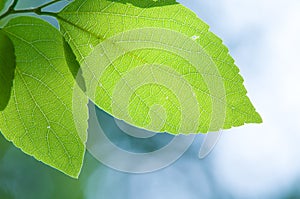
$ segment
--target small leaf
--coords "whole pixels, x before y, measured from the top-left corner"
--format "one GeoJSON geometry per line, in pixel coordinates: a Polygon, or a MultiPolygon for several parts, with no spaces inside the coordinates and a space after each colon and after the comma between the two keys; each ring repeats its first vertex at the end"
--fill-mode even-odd
{"type": "Polygon", "coordinates": [[[12,85],[13,85],[14,74],[16,65],[15,60],[14,47],[12,41],[4,34],[2,30],[0,30],[0,93],[0,111],[4,110],[4,109],[7,105],[10,98],[12,85]]]}
{"type": "Polygon", "coordinates": [[[11,0],[1,0],[0,3],[0,17],[2,13],[3,14],[7,9],[8,11],[8,3],[12,3],[11,0]]]}
{"type": "Polygon", "coordinates": [[[0,14],[1,14],[5,6],[6,2],[6,0],[1,0],[0,3],[0,14]]]}
{"type": "Polygon", "coordinates": [[[219,38],[209,31],[209,27],[190,10],[179,4],[161,0],[153,1],[138,1],[124,0],[118,1],[96,0],[86,0],[84,1],[75,1],[67,6],[58,16],[62,33],[69,43],[81,65],[87,88],[86,94],[101,108],[116,117],[136,126],[159,132],[168,132],[174,134],[205,133],[209,131],[216,131],[242,125],[246,123],[258,123],[262,122],[261,118],[246,95],[247,92],[243,85],[243,80],[228,51],[219,38]]]}
{"type": "Polygon", "coordinates": [[[19,17],[11,20],[3,29],[10,38],[15,46],[16,62],[16,70],[11,99],[8,105],[4,111],[0,113],[0,128],[4,136],[11,141],[24,152],[49,165],[73,177],[78,177],[79,173],[81,169],[85,151],[85,144],[87,125],[87,101],[84,95],[73,95],[73,91],[77,88],[76,83],[68,66],[66,61],[62,38],[58,30],[43,20],[31,17],[19,17]],[[80,98],[78,101],[86,103],[77,103],[75,109],[73,105],[73,98],[80,98]],[[76,112],[82,116],[74,118],[73,112],[76,112]]]}

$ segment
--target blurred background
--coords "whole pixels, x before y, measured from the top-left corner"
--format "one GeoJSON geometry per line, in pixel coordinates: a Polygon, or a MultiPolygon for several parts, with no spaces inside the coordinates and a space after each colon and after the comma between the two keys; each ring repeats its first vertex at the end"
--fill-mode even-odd
{"type": "MultiPolygon", "coordinates": [[[[150,198],[163,199],[167,198],[178,199],[212,199],[216,198],[233,199],[254,199],[258,198],[269,199],[300,199],[300,66],[299,62],[300,46],[300,0],[209,0],[185,1],[181,0],[182,3],[197,13],[199,17],[209,24],[213,32],[223,39],[225,45],[229,47],[231,53],[244,78],[249,97],[265,122],[259,125],[249,125],[224,131],[222,137],[212,153],[204,159],[200,160],[198,156],[199,147],[203,139],[203,135],[197,136],[193,144],[183,156],[171,166],[155,172],[144,174],[130,174],[117,171],[103,165],[96,160],[87,152],[79,180],[72,179],[24,154],[0,135],[0,199],[51,199],[55,198],[90,199],[146,199],[150,198]]],[[[121,130],[109,132],[113,141],[128,150],[139,151],[147,151],[161,145],[161,140],[169,140],[170,136],[159,135],[150,141],[140,140],[127,136],[113,136],[113,133],[122,134],[121,130]]],[[[112,117],[97,109],[99,121],[106,119],[104,124],[108,128],[116,129],[116,125],[112,117]]],[[[38,1],[20,0],[19,7],[42,3],[47,1],[38,1]]]]}

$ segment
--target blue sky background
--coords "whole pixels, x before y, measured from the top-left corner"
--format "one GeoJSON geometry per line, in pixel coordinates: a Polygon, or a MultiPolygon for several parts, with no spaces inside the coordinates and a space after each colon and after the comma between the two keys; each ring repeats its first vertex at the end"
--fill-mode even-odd
{"type": "Polygon", "coordinates": [[[214,153],[214,163],[218,178],[227,189],[233,191],[238,198],[266,198],[269,194],[269,198],[284,197],[280,195],[292,188],[293,184],[299,181],[300,162],[299,131],[300,98],[299,87],[300,83],[299,76],[299,63],[300,41],[299,37],[300,29],[300,1],[294,0],[283,1],[257,0],[217,0],[213,1],[181,2],[193,10],[211,26],[211,30],[221,37],[230,50],[245,80],[245,84],[250,98],[262,116],[264,121],[263,125],[248,125],[230,130],[224,133],[214,153]]]}
{"type": "Polygon", "coordinates": [[[300,0],[217,0],[205,1],[180,1],[197,13],[199,17],[209,24],[212,31],[222,38],[236,62],[245,81],[244,83],[248,91],[248,95],[265,122],[259,125],[249,125],[224,131],[222,136],[214,151],[205,160],[198,160],[197,155],[203,136],[199,135],[190,149],[175,163],[171,166],[156,172],[138,175],[122,173],[108,168],[93,160],[91,156],[87,155],[84,168],[79,182],[70,181],[59,173],[25,155],[7,143],[3,144],[7,147],[0,158],[0,199],[2,191],[12,198],[52,198],[55,194],[67,196],[72,192],[82,194],[76,198],[86,198],[90,199],[101,198],[127,199],[150,198],[162,199],[169,198],[175,199],[224,198],[233,198],[244,199],[263,198],[282,199],[291,197],[300,198],[300,148],[300,66],[299,62],[300,44],[300,0]],[[58,188],[57,182],[62,188],[58,188]],[[32,184],[27,186],[28,182],[32,184]]]}

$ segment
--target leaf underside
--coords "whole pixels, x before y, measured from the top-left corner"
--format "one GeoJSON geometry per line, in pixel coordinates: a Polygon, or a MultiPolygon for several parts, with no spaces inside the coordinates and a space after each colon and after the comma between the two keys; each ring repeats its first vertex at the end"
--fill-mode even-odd
{"type": "Polygon", "coordinates": [[[86,0],[71,2],[59,15],[59,20],[62,33],[74,52],[81,66],[87,89],[86,94],[102,109],[116,117],[136,126],[159,132],[168,132],[174,134],[205,133],[209,131],[216,131],[242,125],[246,123],[258,123],[262,122],[261,118],[246,95],[247,91],[243,85],[243,80],[228,51],[219,38],[209,31],[209,27],[191,11],[180,4],[167,2],[163,5],[165,1],[127,1],[86,0]]]}
{"type": "MultiPolygon", "coordinates": [[[[209,31],[209,27],[191,11],[173,0],[81,0],[76,0],[57,15],[62,36],[59,31],[43,20],[32,17],[15,17],[0,32],[0,86],[1,90],[0,103],[0,130],[5,137],[26,153],[70,176],[77,178],[81,170],[85,149],[88,112],[87,107],[88,97],[99,107],[117,118],[139,127],[158,132],[167,132],[173,134],[205,133],[209,131],[216,131],[242,125],[246,123],[261,123],[262,119],[253,106],[249,99],[238,69],[228,51],[219,38],[209,31]]],[[[3,1],[0,5],[0,12],[3,7],[3,1]]]]}
{"type": "MultiPolygon", "coordinates": [[[[13,88],[9,103],[3,112],[0,112],[0,127],[1,131],[6,138],[11,141],[24,152],[33,156],[37,159],[73,177],[78,177],[82,164],[85,151],[84,145],[87,127],[87,118],[82,113],[82,117],[76,117],[81,121],[74,121],[73,112],[73,91],[75,88],[75,81],[67,65],[64,50],[62,37],[56,29],[43,20],[31,17],[19,17],[13,19],[7,24],[3,30],[9,37],[12,41],[15,47],[16,61],[16,68],[13,88]]],[[[80,109],[87,113],[86,104],[82,103],[80,109]]],[[[77,98],[82,98],[84,102],[84,95],[78,95],[77,98]]]]}

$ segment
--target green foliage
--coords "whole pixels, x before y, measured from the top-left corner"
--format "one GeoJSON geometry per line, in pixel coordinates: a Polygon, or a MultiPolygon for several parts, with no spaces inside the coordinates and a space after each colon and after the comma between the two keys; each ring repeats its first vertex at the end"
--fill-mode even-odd
{"type": "Polygon", "coordinates": [[[26,153],[32,155],[37,159],[58,169],[74,177],[78,177],[83,160],[85,149],[84,144],[75,126],[86,121],[80,121],[76,124],[73,117],[72,98],[75,81],[69,69],[64,55],[63,40],[58,31],[52,26],[43,20],[31,17],[19,17],[9,21],[3,30],[11,39],[15,47],[16,61],[16,66],[14,84],[10,100],[8,105],[0,115],[0,125],[1,131],[5,137],[26,153]]]}
{"type": "Polygon", "coordinates": [[[0,13],[4,10],[6,2],[8,1],[6,0],[1,0],[0,3],[0,13]]]}
{"type": "Polygon", "coordinates": [[[246,94],[242,77],[238,74],[239,70],[234,64],[233,59],[229,56],[227,48],[223,46],[221,40],[208,30],[208,26],[191,11],[179,4],[170,5],[162,7],[150,7],[156,4],[147,0],[150,8],[144,9],[145,1],[141,7],[102,0],[88,0],[84,3],[76,1],[65,8],[59,15],[61,30],[69,42],[82,66],[82,70],[87,84],[87,94],[98,106],[113,115],[137,126],[160,132],[167,132],[175,134],[183,133],[185,134],[212,131],[243,125],[244,123],[261,122],[261,118],[256,112],[246,94]]]}
{"type": "MultiPolygon", "coordinates": [[[[57,14],[42,11],[42,7],[25,11],[57,17],[60,27],[59,31],[43,20],[32,17],[17,17],[10,20],[0,33],[0,63],[0,82],[6,92],[1,92],[0,102],[4,109],[0,114],[0,128],[3,135],[26,153],[32,155],[37,159],[73,177],[77,177],[81,169],[85,148],[88,112],[87,107],[87,97],[93,101],[101,108],[116,117],[137,126],[158,132],[166,132],[174,134],[204,133],[243,125],[245,123],[258,123],[262,121],[246,94],[247,92],[243,85],[243,80],[228,51],[219,38],[209,31],[209,27],[190,10],[172,0],[145,1],[129,0],[76,0],[57,14]],[[8,105],[5,105],[8,100],[13,77],[11,72],[14,67],[14,52],[10,42],[15,47],[16,65],[13,87],[8,105]],[[1,74],[10,73],[7,80],[1,79],[1,74]]],[[[10,7],[11,14],[17,12],[10,7]]],[[[3,16],[10,14],[6,12],[3,16]]]]}

